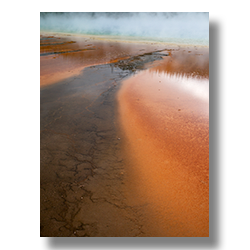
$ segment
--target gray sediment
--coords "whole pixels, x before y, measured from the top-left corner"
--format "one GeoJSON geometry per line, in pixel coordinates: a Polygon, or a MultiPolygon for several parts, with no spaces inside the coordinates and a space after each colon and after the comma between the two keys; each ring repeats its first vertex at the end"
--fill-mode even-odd
{"type": "Polygon", "coordinates": [[[72,77],[53,85],[41,89],[40,94],[40,179],[40,185],[41,189],[40,198],[41,212],[40,210],[41,236],[60,236],[65,237],[75,236],[86,237],[125,236],[129,237],[144,236],[143,226],[139,220],[141,207],[129,206],[126,202],[126,197],[123,192],[125,164],[121,150],[122,141],[116,121],[116,94],[121,84],[122,80],[139,70],[143,70],[146,63],[161,59],[168,54],[162,54],[158,51],[137,56],[111,64],[94,66],[86,68],[76,77],[72,77]]]}

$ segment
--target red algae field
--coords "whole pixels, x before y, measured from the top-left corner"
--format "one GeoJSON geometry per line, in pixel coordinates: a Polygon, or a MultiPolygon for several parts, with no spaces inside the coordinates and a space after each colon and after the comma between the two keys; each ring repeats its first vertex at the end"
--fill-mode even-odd
{"type": "Polygon", "coordinates": [[[185,55],[185,51],[176,52],[176,56],[168,57],[155,66],[132,77],[124,82],[118,98],[119,100],[120,120],[124,133],[126,143],[124,147],[127,152],[127,163],[130,170],[131,188],[137,192],[137,200],[147,203],[152,215],[157,222],[158,236],[191,236],[205,237],[209,236],[209,110],[208,55],[208,51],[204,51],[204,55],[195,55],[196,49],[185,55]]]}

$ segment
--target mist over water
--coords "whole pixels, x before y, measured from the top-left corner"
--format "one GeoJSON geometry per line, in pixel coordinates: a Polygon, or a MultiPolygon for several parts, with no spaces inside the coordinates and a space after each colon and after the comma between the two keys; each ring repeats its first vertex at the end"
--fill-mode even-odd
{"type": "Polygon", "coordinates": [[[93,35],[113,36],[126,37],[135,40],[144,40],[160,42],[164,42],[184,44],[204,45],[208,46],[209,42],[209,13],[194,12],[188,13],[183,12],[173,13],[168,12],[162,13],[141,13],[143,12],[135,13],[114,13],[116,12],[104,13],[99,12],[97,13],[85,12],[87,13],[40,13],[40,27],[41,31],[46,31],[70,33],[93,35]]]}

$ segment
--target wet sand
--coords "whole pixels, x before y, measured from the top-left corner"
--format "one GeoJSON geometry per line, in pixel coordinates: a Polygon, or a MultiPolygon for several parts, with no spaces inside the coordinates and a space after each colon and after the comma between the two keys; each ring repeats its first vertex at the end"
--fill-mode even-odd
{"type": "Polygon", "coordinates": [[[129,170],[130,192],[134,192],[134,197],[130,196],[132,204],[147,203],[149,221],[148,226],[154,236],[209,237],[209,133],[208,74],[208,49],[204,49],[199,52],[195,49],[189,52],[181,50],[159,62],[155,62],[155,67],[140,73],[124,82],[118,97],[119,102],[120,120],[124,132],[125,142],[124,149],[127,153],[126,163],[129,170]]]}
{"type": "Polygon", "coordinates": [[[41,123],[40,145],[41,173],[41,236],[88,237],[129,236],[133,237],[144,236],[197,236],[198,229],[201,236],[207,236],[208,226],[208,163],[207,159],[208,141],[208,114],[204,113],[206,105],[198,101],[198,106],[188,105],[190,96],[167,86],[161,88],[161,97],[156,83],[151,90],[149,85],[155,81],[155,77],[148,81],[155,70],[165,72],[165,68],[173,58],[171,54],[179,51],[177,46],[154,44],[123,43],[112,41],[103,41],[91,38],[53,34],[47,35],[41,34],[41,108],[40,113],[41,123]],[[170,89],[184,102],[178,107],[181,111],[174,112],[177,104],[172,97],[166,101],[165,95],[170,89]],[[169,134],[161,134],[166,125],[168,126],[169,134]],[[170,167],[162,170],[162,161],[170,167]],[[177,144],[181,152],[175,151],[177,144]],[[142,71],[149,67],[151,71],[142,71]],[[191,117],[188,110],[194,113],[191,117]],[[132,85],[136,79],[136,85],[132,85]],[[170,124],[170,120],[175,122],[170,124]]]}

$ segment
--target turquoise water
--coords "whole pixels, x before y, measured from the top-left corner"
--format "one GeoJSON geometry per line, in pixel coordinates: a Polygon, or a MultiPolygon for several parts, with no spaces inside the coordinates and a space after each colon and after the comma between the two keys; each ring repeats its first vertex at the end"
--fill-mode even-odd
{"type": "Polygon", "coordinates": [[[164,12],[166,13],[41,13],[40,18],[40,27],[41,31],[48,31],[70,33],[93,35],[98,35],[122,37],[128,37],[132,40],[140,40],[184,44],[209,45],[209,13],[199,13],[195,12],[189,13],[170,13],[164,12]]]}

